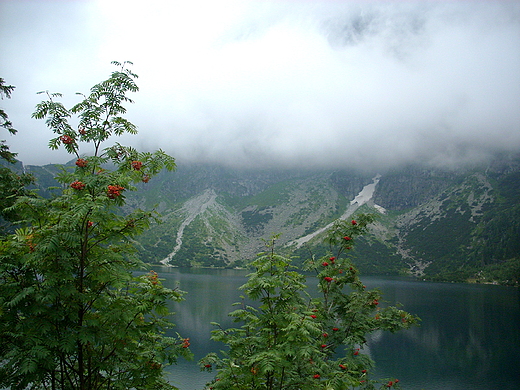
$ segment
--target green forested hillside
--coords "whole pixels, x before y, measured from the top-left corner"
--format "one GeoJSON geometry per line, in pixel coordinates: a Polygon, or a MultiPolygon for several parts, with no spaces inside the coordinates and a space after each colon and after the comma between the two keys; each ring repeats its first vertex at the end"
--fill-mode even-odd
{"type": "MultiPolygon", "coordinates": [[[[177,172],[163,172],[148,183],[139,184],[139,192],[128,194],[127,210],[142,207],[154,207],[163,214],[163,223],[155,225],[138,239],[141,256],[145,261],[180,266],[231,267],[242,266],[262,250],[264,240],[277,233],[281,234],[279,242],[284,245],[283,250],[303,260],[311,255],[321,255],[328,249],[317,244],[324,228],[337,218],[349,218],[360,212],[372,213],[378,216],[371,235],[361,239],[352,255],[362,272],[369,274],[413,275],[434,280],[497,282],[509,284],[518,283],[520,260],[520,158],[507,156],[485,166],[454,169],[435,169],[412,165],[379,173],[377,183],[368,197],[366,193],[377,173],[357,172],[349,170],[241,169],[203,165],[179,165],[177,172]]],[[[53,185],[52,173],[59,168],[54,166],[36,167],[31,166],[26,169],[36,175],[41,193],[46,196],[52,195],[46,188],[53,185]]]]}

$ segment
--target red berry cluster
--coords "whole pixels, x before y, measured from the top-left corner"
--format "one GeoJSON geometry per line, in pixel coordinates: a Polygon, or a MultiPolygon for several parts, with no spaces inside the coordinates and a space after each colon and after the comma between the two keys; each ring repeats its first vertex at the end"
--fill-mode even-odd
{"type": "Polygon", "coordinates": [[[70,184],[70,187],[77,190],[83,190],[85,188],[85,184],[83,182],[79,181],[76,180],[70,184]]]}
{"type": "Polygon", "coordinates": [[[81,158],[77,159],[77,160],[75,164],[79,167],[86,167],[88,163],[88,161],[84,159],[81,158]]]}
{"type": "Polygon", "coordinates": [[[148,183],[150,179],[150,178],[148,175],[144,175],[142,178],[142,180],[144,183],[148,183]]]}
{"type": "Polygon", "coordinates": [[[61,141],[65,144],[72,144],[74,142],[73,138],[67,135],[62,135],[60,138],[61,141]]]}
{"type": "Polygon", "coordinates": [[[114,199],[120,196],[122,191],[126,188],[123,187],[118,185],[109,185],[108,187],[107,194],[108,198],[113,199],[114,199]]]}
{"type": "Polygon", "coordinates": [[[139,171],[140,170],[142,166],[142,162],[140,161],[132,161],[131,164],[132,168],[137,171],[139,171]]]}
{"type": "Polygon", "coordinates": [[[29,248],[29,250],[31,253],[35,251],[36,245],[32,242],[33,236],[31,233],[30,235],[26,236],[27,243],[26,244],[29,248]]]}
{"type": "Polygon", "coordinates": [[[149,281],[150,280],[153,285],[157,285],[158,281],[158,274],[154,271],[153,270],[151,271],[150,272],[148,276],[149,281]]]}
{"type": "Polygon", "coordinates": [[[189,341],[190,339],[189,338],[185,338],[184,340],[183,338],[182,346],[181,344],[182,348],[188,348],[190,345],[190,341],[189,341]]]}

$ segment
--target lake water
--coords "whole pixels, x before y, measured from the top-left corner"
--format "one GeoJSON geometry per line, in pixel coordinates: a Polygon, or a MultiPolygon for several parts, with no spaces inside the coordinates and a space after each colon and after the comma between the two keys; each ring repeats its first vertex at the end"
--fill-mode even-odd
{"type": "MultiPolygon", "coordinates": [[[[488,285],[433,283],[400,278],[367,276],[362,279],[367,288],[379,288],[388,304],[401,303],[408,312],[418,315],[422,319],[421,326],[394,334],[386,333],[374,333],[363,353],[368,353],[376,363],[375,377],[397,377],[405,390],[520,390],[520,294],[518,288],[488,285]]],[[[191,341],[191,349],[195,356],[194,361],[179,360],[178,364],[169,368],[169,380],[181,390],[201,390],[213,374],[198,371],[197,361],[207,353],[224,349],[224,345],[209,340],[212,321],[221,323],[225,327],[234,326],[227,315],[233,308],[232,303],[239,301],[241,293],[237,288],[245,283],[247,271],[238,270],[178,269],[165,267],[155,269],[168,287],[178,286],[188,293],[184,302],[172,304],[172,308],[176,313],[173,319],[177,326],[174,330],[191,341]]],[[[309,277],[309,285],[315,282],[309,277]]]]}

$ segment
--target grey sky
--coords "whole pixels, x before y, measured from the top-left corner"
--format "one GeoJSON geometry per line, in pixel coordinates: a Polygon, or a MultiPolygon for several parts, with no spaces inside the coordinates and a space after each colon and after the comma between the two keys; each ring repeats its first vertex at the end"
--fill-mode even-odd
{"type": "Polygon", "coordinates": [[[110,1],[52,1],[0,0],[0,77],[17,87],[11,99],[0,102],[20,132],[15,136],[0,134],[26,164],[39,164],[69,160],[63,152],[50,151],[45,147],[51,134],[43,122],[29,118],[40,97],[36,91],[64,92],[67,105],[77,102],[76,92],[87,92],[91,86],[107,77],[113,69],[109,61],[133,61],[141,91],[133,96],[136,103],[129,108],[128,116],[139,128],[139,135],[121,140],[145,149],[163,148],[180,161],[201,160],[254,165],[275,164],[355,166],[384,166],[415,160],[437,164],[461,163],[483,158],[496,151],[520,151],[520,2],[511,1],[410,1],[388,2],[364,1],[110,1]]]}

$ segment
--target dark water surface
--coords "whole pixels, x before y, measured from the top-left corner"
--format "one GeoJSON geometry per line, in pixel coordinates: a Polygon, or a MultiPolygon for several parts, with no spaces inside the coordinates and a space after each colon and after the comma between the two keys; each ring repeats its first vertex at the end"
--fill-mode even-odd
{"type": "MultiPolygon", "coordinates": [[[[388,304],[402,303],[404,309],[422,318],[421,326],[393,334],[380,332],[372,335],[364,352],[369,354],[376,363],[375,377],[397,377],[405,390],[520,390],[520,293],[518,288],[487,285],[454,284],[422,282],[403,278],[381,277],[361,277],[367,288],[379,288],[388,304]]],[[[188,293],[182,303],[173,304],[175,328],[183,337],[189,337],[195,358],[190,363],[183,360],[169,370],[171,382],[181,390],[201,390],[213,374],[198,371],[197,361],[209,352],[224,349],[223,345],[209,340],[210,332],[214,329],[210,322],[219,322],[224,327],[234,326],[227,315],[233,308],[232,303],[239,301],[241,293],[237,288],[245,283],[247,271],[235,270],[179,269],[163,267],[155,269],[165,281],[167,287],[177,286],[188,293]]],[[[314,279],[308,278],[309,285],[314,285],[314,279]]]]}

